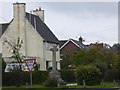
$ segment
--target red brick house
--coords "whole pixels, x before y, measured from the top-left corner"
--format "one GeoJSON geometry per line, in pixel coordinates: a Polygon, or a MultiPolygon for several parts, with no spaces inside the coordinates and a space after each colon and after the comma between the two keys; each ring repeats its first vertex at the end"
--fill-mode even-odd
{"type": "Polygon", "coordinates": [[[61,69],[72,69],[75,67],[71,64],[70,59],[71,55],[75,52],[81,49],[86,50],[88,49],[87,46],[82,43],[82,41],[84,41],[80,36],[79,40],[75,40],[70,38],[69,40],[61,40],[59,41],[60,47],[60,53],[61,63],[60,61],[61,65],[61,69]]]}
{"type": "Polygon", "coordinates": [[[87,48],[88,47],[81,42],[84,41],[80,36],[79,41],[75,40],[70,38],[69,40],[62,40],[58,41],[60,42],[60,53],[63,54],[70,54],[74,52],[75,51],[82,49],[86,50],[87,48]]]}

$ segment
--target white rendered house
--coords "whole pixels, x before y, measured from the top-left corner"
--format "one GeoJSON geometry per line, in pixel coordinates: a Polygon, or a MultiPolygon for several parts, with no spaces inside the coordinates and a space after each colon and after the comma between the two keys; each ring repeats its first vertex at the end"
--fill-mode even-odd
{"type": "MultiPolygon", "coordinates": [[[[8,41],[16,42],[14,41],[18,41],[17,40],[19,36],[22,41],[23,39],[23,44],[21,50],[21,52],[24,56],[29,57],[36,58],[38,64],[40,64],[40,70],[45,70],[50,67],[52,66],[52,53],[49,49],[56,45],[59,50],[59,42],[57,38],[47,26],[44,22],[44,10],[39,9],[39,10],[37,9],[33,11],[33,14],[29,13],[26,12],[26,4],[24,3],[13,3],[13,18],[10,23],[0,24],[0,26],[3,28],[0,28],[0,32],[1,30],[2,32],[0,35],[0,46],[1,44],[0,50],[3,56],[3,58],[10,59],[9,57],[13,56],[12,55],[10,51],[10,46],[9,48],[5,48],[9,46],[7,46],[2,44],[2,43],[4,40],[5,37],[8,41]]],[[[56,56],[57,69],[60,70],[60,55],[58,50],[56,56]]],[[[9,60],[8,63],[10,63],[9,60]]]]}

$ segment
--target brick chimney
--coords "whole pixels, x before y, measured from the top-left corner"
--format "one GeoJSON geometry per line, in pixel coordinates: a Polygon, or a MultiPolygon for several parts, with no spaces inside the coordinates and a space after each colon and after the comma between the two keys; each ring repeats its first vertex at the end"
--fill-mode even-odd
{"type": "Polygon", "coordinates": [[[84,41],[82,37],[80,35],[79,42],[83,43],[82,42],[84,41]]]}
{"type": "Polygon", "coordinates": [[[40,6],[39,9],[33,10],[33,14],[39,16],[39,17],[44,23],[44,10],[40,9],[42,8],[40,6]]]}

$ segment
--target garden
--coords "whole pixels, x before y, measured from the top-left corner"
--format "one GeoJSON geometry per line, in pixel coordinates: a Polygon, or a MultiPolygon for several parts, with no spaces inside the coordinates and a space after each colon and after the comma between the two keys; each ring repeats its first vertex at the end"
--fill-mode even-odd
{"type": "MultiPolygon", "coordinates": [[[[69,58],[63,58],[68,60],[65,60],[72,66],[70,67],[66,67],[66,62],[62,63],[64,62],[61,62],[62,67],[60,71],[59,70],[61,78],[64,80],[65,84],[59,84],[58,86],[58,80],[57,80],[54,78],[49,78],[49,74],[50,70],[45,71],[41,71],[35,70],[32,72],[33,77],[32,80],[33,84],[32,88],[72,88],[116,88],[120,87],[120,56],[119,52],[116,54],[112,53],[110,49],[97,47],[96,48],[87,50],[87,51],[82,50],[75,52],[71,55],[69,55],[69,58]],[[73,84],[73,86],[65,86],[68,84],[73,84]]],[[[19,70],[14,70],[11,72],[4,72],[5,66],[6,66],[4,60],[3,59],[0,61],[3,61],[2,64],[2,81],[3,89],[14,88],[31,88],[30,85],[30,77],[29,72],[27,72],[19,70]]]]}

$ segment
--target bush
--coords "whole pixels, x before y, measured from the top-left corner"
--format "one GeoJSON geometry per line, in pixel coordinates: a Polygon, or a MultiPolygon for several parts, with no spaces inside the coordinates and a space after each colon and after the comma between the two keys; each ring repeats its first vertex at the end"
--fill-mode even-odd
{"type": "Polygon", "coordinates": [[[57,87],[58,85],[58,80],[55,78],[49,77],[44,84],[46,87],[57,87]]]}
{"type": "Polygon", "coordinates": [[[2,73],[6,72],[5,71],[6,65],[6,63],[2,57],[2,60],[0,59],[2,62],[2,73]]]}
{"type": "Polygon", "coordinates": [[[101,79],[103,79],[107,71],[107,67],[105,63],[101,62],[96,62],[96,63],[92,65],[96,66],[99,70],[100,68],[100,72],[102,72],[101,77],[101,79]]]}
{"type": "MultiPolygon", "coordinates": [[[[22,85],[26,85],[26,83],[29,83],[30,85],[30,76],[29,72],[22,72],[18,73],[18,71],[14,72],[6,72],[2,74],[2,85],[4,86],[8,86],[15,85],[17,86],[22,85]],[[18,85],[16,85],[17,83],[18,85]]],[[[48,72],[44,71],[36,71],[32,72],[33,85],[34,84],[42,84],[44,81],[45,83],[45,81],[48,77],[48,72]]]]}
{"type": "Polygon", "coordinates": [[[60,71],[61,77],[64,81],[69,83],[72,82],[76,82],[75,70],[62,70],[60,71]]]}
{"type": "Polygon", "coordinates": [[[113,80],[118,81],[120,81],[120,71],[116,69],[111,69],[107,71],[105,75],[104,80],[106,82],[113,82],[113,80]]]}
{"type": "Polygon", "coordinates": [[[45,83],[45,81],[48,77],[48,72],[46,71],[34,71],[33,73],[32,71],[33,77],[33,84],[42,84],[44,81],[45,83]]]}
{"type": "Polygon", "coordinates": [[[21,72],[15,71],[13,72],[8,72],[2,73],[2,84],[3,86],[7,86],[16,85],[17,86],[24,85],[27,83],[25,82],[30,82],[29,77],[30,79],[29,74],[29,72],[21,72]]]}
{"type": "Polygon", "coordinates": [[[102,74],[98,68],[92,65],[81,65],[77,67],[76,72],[77,80],[78,84],[83,85],[83,80],[84,80],[86,85],[95,85],[100,84],[101,79],[100,81],[101,74],[102,74]]]}

